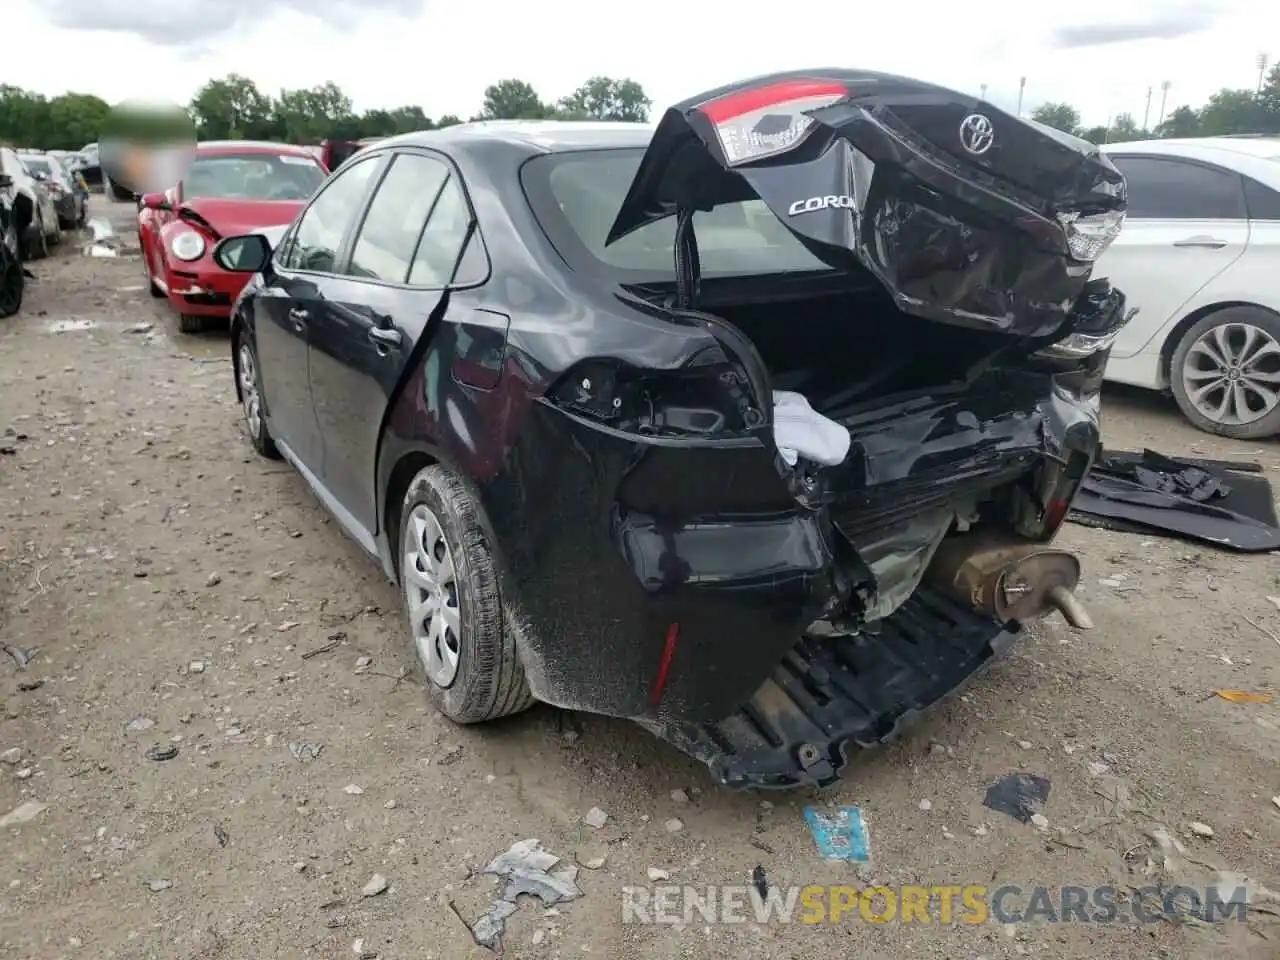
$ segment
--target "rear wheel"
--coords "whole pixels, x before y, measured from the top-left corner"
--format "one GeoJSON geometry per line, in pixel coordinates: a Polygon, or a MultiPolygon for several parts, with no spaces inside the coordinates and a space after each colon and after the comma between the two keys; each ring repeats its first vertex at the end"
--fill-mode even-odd
{"type": "Polygon", "coordinates": [[[400,575],[412,639],[425,673],[427,695],[441,712],[459,724],[482,722],[524,710],[533,703],[512,631],[507,626],[488,537],[481,525],[478,501],[461,479],[439,465],[423,468],[410,483],[403,502],[399,544],[400,575]]]}
{"type": "Polygon", "coordinates": [[[238,342],[236,352],[236,372],[245,424],[253,447],[261,455],[269,459],[280,459],[280,455],[266,424],[261,402],[260,381],[256,355],[250,338],[242,336],[238,342]]]}
{"type": "Polygon", "coordinates": [[[1238,439],[1256,439],[1280,434],[1280,316],[1260,308],[1244,306],[1227,308],[1204,317],[1184,334],[1174,352],[1170,367],[1170,383],[1175,399],[1183,413],[1199,430],[1238,439]]]}

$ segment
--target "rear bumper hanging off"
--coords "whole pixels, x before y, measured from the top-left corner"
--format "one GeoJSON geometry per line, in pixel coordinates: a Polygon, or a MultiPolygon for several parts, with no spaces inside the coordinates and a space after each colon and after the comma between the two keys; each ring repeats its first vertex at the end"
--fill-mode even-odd
{"type": "Polygon", "coordinates": [[[665,724],[645,719],[641,725],[707,765],[717,780],[733,789],[782,789],[800,786],[827,786],[839,779],[855,748],[872,748],[889,742],[930,708],[1009,651],[1022,630],[1015,622],[1004,626],[959,605],[924,586],[893,614],[879,623],[879,630],[846,638],[804,638],[780,662],[751,699],[735,713],[719,722],[702,724],[665,724]]]}

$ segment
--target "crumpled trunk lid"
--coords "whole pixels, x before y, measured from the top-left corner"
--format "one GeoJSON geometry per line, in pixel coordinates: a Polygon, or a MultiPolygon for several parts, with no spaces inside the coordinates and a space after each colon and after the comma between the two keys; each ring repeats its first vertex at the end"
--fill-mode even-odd
{"type": "Polygon", "coordinates": [[[704,93],[669,108],[659,124],[609,234],[610,243],[656,219],[758,197],[807,248],[835,269],[865,268],[887,288],[900,309],[933,320],[1030,337],[1069,331],[1069,314],[1090,276],[1092,261],[1120,229],[1126,197],[1123,176],[1092,144],[1027,124],[982,101],[939,87],[900,77],[861,71],[827,69],[765,76],[704,93]]]}

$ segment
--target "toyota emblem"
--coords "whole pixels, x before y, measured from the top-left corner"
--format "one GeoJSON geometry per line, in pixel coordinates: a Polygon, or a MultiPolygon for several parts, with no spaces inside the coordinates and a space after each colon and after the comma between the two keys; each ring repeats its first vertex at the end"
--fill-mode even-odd
{"type": "Polygon", "coordinates": [[[975,156],[983,155],[990,149],[994,142],[994,129],[991,120],[985,115],[974,113],[965,117],[961,124],[959,133],[961,144],[968,153],[975,156]]]}

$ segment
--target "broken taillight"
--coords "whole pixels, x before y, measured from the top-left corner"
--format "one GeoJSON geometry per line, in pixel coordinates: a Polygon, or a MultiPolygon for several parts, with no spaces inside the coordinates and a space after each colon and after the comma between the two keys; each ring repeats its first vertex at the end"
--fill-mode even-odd
{"type": "Polygon", "coordinates": [[[784,153],[798,145],[810,131],[814,123],[808,112],[833,104],[849,94],[843,84],[813,80],[789,80],[731,94],[702,104],[698,109],[712,124],[728,165],[735,166],[784,153]]]}
{"type": "Polygon", "coordinates": [[[1099,213],[1084,215],[1075,212],[1058,214],[1058,219],[1065,231],[1070,254],[1077,260],[1091,263],[1097,260],[1119,235],[1125,219],[1125,210],[1112,210],[1099,213]]]}
{"type": "Polygon", "coordinates": [[[739,433],[766,423],[744,376],[726,363],[698,365],[675,370],[648,370],[609,359],[585,360],[566,373],[546,395],[556,407],[624,433],[670,438],[720,436],[739,433]]]}

